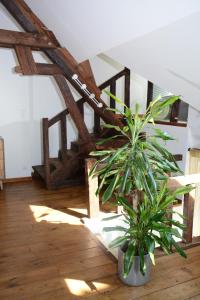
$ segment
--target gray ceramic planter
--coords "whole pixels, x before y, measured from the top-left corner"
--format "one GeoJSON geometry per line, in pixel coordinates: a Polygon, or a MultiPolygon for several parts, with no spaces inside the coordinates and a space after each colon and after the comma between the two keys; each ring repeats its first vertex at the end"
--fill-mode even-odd
{"type": "Polygon", "coordinates": [[[146,284],[150,279],[151,266],[152,266],[151,260],[149,254],[145,255],[146,272],[144,276],[140,271],[140,257],[138,256],[135,257],[134,262],[130,271],[130,272],[126,278],[123,277],[123,255],[124,253],[121,248],[119,248],[118,253],[118,274],[122,282],[130,286],[138,286],[146,284]]]}

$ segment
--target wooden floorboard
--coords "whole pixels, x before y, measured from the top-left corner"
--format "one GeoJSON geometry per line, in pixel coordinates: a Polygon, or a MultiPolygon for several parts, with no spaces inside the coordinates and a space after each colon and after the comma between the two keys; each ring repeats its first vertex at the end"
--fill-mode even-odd
{"type": "Polygon", "coordinates": [[[185,299],[196,300],[200,299],[200,246],[187,250],[188,258],[184,259],[175,254],[168,256],[159,257],[155,268],[153,268],[151,281],[147,285],[140,287],[128,287],[122,284],[116,274],[117,267],[115,262],[99,244],[97,240],[83,225],[80,219],[87,215],[87,194],[84,187],[67,188],[56,191],[48,191],[37,181],[32,182],[8,183],[0,194],[0,300],[62,300],[81,299],[124,300],[139,299],[150,300],[165,299],[174,300],[185,299]]]}

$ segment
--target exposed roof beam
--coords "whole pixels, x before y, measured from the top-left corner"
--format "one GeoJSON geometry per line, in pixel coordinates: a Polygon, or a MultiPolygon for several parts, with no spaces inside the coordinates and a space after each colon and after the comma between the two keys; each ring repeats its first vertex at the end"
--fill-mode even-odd
{"type": "MultiPolygon", "coordinates": [[[[63,74],[63,71],[55,64],[38,63],[34,64],[36,65],[36,69],[37,69],[36,73],[33,74],[46,75],[50,75],[63,74]]],[[[22,70],[21,66],[16,66],[14,69],[16,73],[20,73],[21,74],[23,73],[22,70]]]]}
{"type": "Polygon", "coordinates": [[[55,36],[41,21],[32,11],[25,2],[26,1],[20,0],[0,0],[10,13],[17,21],[25,31],[32,33],[45,33],[53,43],[59,47],[60,45],[55,36]]]}
{"type": "Polygon", "coordinates": [[[54,48],[56,47],[48,37],[43,33],[30,33],[14,31],[8,30],[0,29],[0,45],[5,47],[12,48],[16,45],[27,46],[31,47],[32,48],[46,48],[46,49],[50,48],[54,48]]]}

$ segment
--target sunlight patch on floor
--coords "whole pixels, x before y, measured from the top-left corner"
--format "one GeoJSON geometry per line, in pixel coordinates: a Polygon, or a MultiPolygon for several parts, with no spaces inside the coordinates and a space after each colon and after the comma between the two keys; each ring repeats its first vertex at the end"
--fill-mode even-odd
{"type": "Polygon", "coordinates": [[[67,207],[69,210],[74,211],[81,214],[86,215],[88,214],[86,213],[88,213],[86,208],[79,208],[71,207],[67,207]]]}
{"type": "Polygon", "coordinates": [[[76,296],[84,296],[88,294],[91,294],[91,289],[88,284],[84,281],[83,280],[71,279],[65,279],[65,283],[66,283],[68,290],[69,288],[70,293],[76,296]]]}
{"type": "Polygon", "coordinates": [[[46,206],[30,205],[30,209],[32,212],[36,222],[41,222],[45,221],[50,223],[59,224],[65,224],[80,225],[81,223],[77,217],[71,215],[58,210],[53,209],[46,206]]]}
{"type": "Polygon", "coordinates": [[[65,283],[66,283],[68,290],[69,288],[70,293],[76,296],[85,296],[89,294],[99,292],[103,292],[109,289],[112,286],[108,283],[100,282],[87,282],[82,280],[72,279],[65,279],[65,283]]]}

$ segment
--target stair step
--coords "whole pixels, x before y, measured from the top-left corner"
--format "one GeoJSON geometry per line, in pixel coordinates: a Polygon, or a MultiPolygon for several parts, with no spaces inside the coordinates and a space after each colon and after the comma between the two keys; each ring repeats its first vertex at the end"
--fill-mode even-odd
{"type": "Polygon", "coordinates": [[[57,169],[62,166],[62,161],[60,159],[56,158],[51,158],[49,159],[50,163],[50,172],[52,172],[56,170],[57,169]]]}
{"type": "Polygon", "coordinates": [[[76,154],[76,152],[72,150],[67,150],[63,151],[59,150],[58,155],[58,159],[62,161],[62,159],[69,158],[76,154]]]}
{"type": "Polygon", "coordinates": [[[35,165],[37,166],[32,166],[32,167],[34,171],[33,175],[31,176],[35,177],[33,176],[39,177],[44,180],[45,178],[44,165],[35,165]]]}
{"type": "MultiPolygon", "coordinates": [[[[84,184],[85,178],[84,179],[84,174],[80,174],[76,176],[75,176],[72,178],[66,179],[58,182],[54,182],[50,183],[47,187],[49,189],[55,189],[67,187],[72,186],[76,186],[84,184]]],[[[44,181],[45,181],[45,178],[44,165],[38,165],[32,167],[34,171],[33,175],[31,176],[35,177],[38,177],[44,181]]]]}

